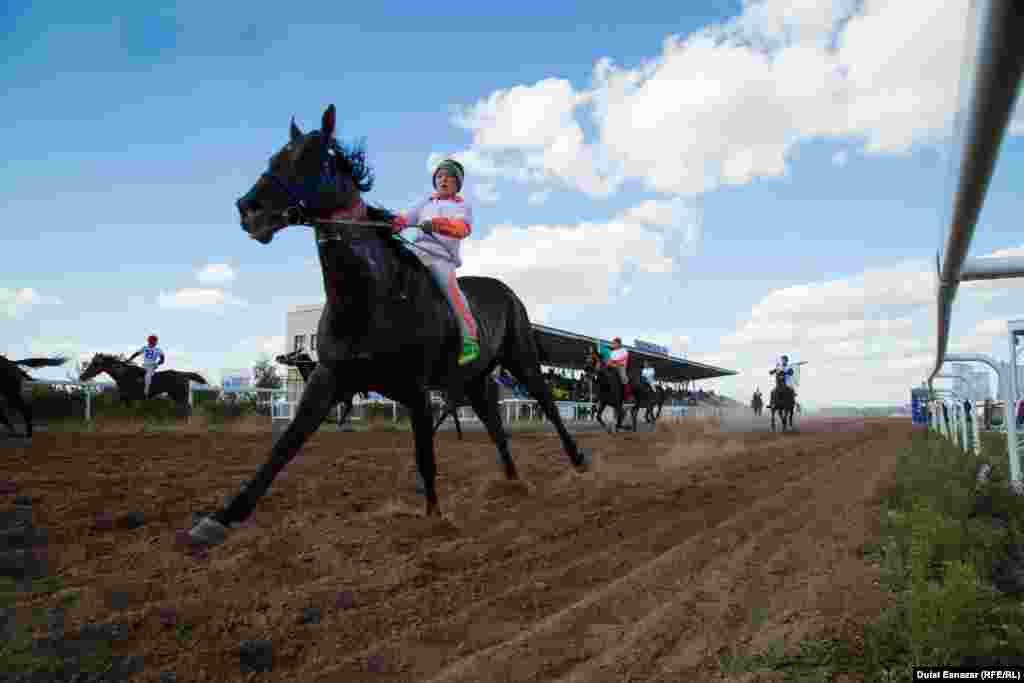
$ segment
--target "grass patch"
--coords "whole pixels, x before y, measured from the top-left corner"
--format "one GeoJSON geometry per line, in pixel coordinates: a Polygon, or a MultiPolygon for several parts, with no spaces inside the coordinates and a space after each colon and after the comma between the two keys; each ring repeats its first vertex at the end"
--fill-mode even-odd
{"type": "Polygon", "coordinates": [[[723,673],[736,674],[747,673],[784,672],[785,680],[803,683],[830,681],[837,672],[849,672],[857,668],[857,654],[850,649],[846,643],[836,640],[809,640],[800,644],[797,652],[787,654],[782,643],[773,643],[764,652],[753,655],[730,655],[720,659],[720,666],[723,673]]]}
{"type": "Polygon", "coordinates": [[[1019,598],[998,591],[993,584],[998,567],[1005,563],[1012,547],[1024,541],[1024,499],[1011,494],[1007,488],[1008,472],[1005,438],[995,434],[982,435],[982,456],[967,455],[943,437],[919,431],[898,463],[896,482],[884,504],[882,541],[868,553],[881,564],[886,588],[896,597],[895,606],[865,633],[861,671],[867,680],[902,680],[910,676],[913,666],[973,666],[987,662],[998,664],[1024,654],[1024,609],[1019,598]],[[976,484],[977,469],[983,462],[993,466],[989,483],[976,484]]]}
{"type": "Polygon", "coordinates": [[[723,672],[784,672],[786,681],[826,681],[842,673],[863,681],[910,681],[913,666],[999,666],[1024,662],[1024,605],[1021,593],[1002,592],[995,587],[996,579],[1016,546],[1024,546],[1024,498],[1009,493],[1005,434],[982,434],[982,456],[967,455],[941,436],[919,431],[899,460],[895,482],[884,500],[879,541],[864,548],[862,556],[881,567],[883,587],[894,596],[893,607],[854,640],[814,640],[803,643],[796,654],[786,654],[780,643],[754,655],[730,655],[720,660],[723,672]],[[988,483],[976,484],[977,469],[985,462],[993,467],[988,483]]]}

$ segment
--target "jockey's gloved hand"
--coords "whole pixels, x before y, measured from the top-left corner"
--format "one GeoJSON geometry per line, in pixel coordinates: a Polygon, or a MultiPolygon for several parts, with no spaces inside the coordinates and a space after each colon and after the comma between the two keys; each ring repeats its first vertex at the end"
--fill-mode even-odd
{"type": "Polygon", "coordinates": [[[428,221],[416,226],[421,230],[428,233],[432,233],[435,229],[433,223],[428,221]]]}

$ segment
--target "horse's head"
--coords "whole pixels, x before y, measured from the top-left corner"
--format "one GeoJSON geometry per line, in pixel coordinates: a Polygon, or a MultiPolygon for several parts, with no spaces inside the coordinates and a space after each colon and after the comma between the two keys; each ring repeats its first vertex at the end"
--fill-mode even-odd
{"type": "Polygon", "coordinates": [[[366,162],[365,152],[360,144],[345,149],[334,139],[335,125],[335,108],[333,104],[324,111],[320,130],[304,134],[292,120],[289,141],[270,158],[268,168],[245,195],[236,202],[242,227],[251,237],[264,244],[269,243],[276,232],[292,224],[300,223],[360,204],[360,193],[370,191],[373,181],[372,172],[366,162]]]}
{"type": "Polygon", "coordinates": [[[108,354],[100,353],[96,353],[85,368],[80,374],[79,381],[88,381],[95,377],[99,374],[104,372],[108,372],[124,364],[122,360],[115,356],[108,354]]]}

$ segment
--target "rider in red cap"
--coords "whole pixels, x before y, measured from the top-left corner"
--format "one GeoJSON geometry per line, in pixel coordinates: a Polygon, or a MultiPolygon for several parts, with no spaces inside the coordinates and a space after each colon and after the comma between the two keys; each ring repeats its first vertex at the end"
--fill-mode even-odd
{"type": "Polygon", "coordinates": [[[146,371],[144,383],[144,394],[145,398],[150,398],[149,394],[152,377],[158,366],[163,364],[165,360],[164,352],[157,346],[158,338],[156,335],[150,335],[147,339],[147,345],[141,348],[130,356],[127,360],[130,362],[139,355],[143,355],[143,367],[146,371]]]}

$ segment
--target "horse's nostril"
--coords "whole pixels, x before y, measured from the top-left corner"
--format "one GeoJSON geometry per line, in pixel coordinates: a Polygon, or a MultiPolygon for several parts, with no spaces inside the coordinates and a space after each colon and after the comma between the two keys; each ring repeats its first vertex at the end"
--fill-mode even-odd
{"type": "Polygon", "coordinates": [[[243,217],[247,214],[257,212],[260,210],[260,205],[258,201],[250,199],[240,199],[237,203],[237,207],[240,213],[243,217]]]}

